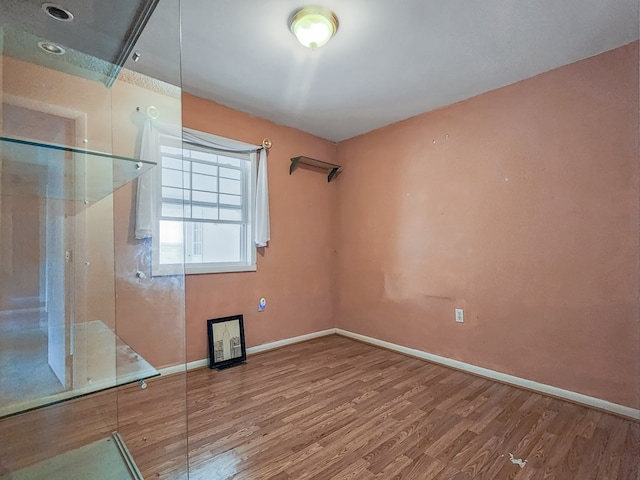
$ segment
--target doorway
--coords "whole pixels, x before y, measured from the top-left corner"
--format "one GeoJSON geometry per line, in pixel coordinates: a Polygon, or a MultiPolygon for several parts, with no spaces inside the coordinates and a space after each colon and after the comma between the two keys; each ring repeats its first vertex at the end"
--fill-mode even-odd
{"type": "MultiPolygon", "coordinates": [[[[73,204],[41,195],[2,195],[0,206],[0,333],[0,413],[27,408],[40,398],[63,392],[71,386],[71,322],[73,305],[71,283],[73,276],[70,263],[71,247],[75,232],[73,204]]],[[[76,136],[76,119],[43,111],[37,107],[5,101],[2,105],[2,127],[4,136],[26,138],[32,141],[65,145],[74,145],[76,136]]],[[[0,192],[15,188],[16,184],[29,185],[29,191],[45,189],[64,181],[65,151],[56,152],[33,149],[33,159],[19,168],[12,168],[3,161],[0,185],[0,192]]]]}

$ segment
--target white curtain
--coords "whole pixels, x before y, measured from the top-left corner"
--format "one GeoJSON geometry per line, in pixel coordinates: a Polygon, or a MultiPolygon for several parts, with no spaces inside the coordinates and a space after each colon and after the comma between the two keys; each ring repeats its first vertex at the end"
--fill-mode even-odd
{"type": "Polygon", "coordinates": [[[267,151],[263,148],[260,152],[260,157],[258,165],[256,194],[254,219],[255,219],[254,237],[256,247],[262,247],[266,246],[270,239],[269,197],[268,192],[267,161],[267,151]]]}
{"type": "MultiPolygon", "coordinates": [[[[135,239],[142,239],[152,237],[155,215],[156,198],[155,191],[155,184],[156,170],[153,168],[139,176],[137,183],[136,210],[135,239]]],[[[159,146],[157,130],[153,127],[150,120],[147,120],[144,125],[140,153],[140,159],[157,162],[159,158],[159,146]]]]}
{"type": "MultiPolygon", "coordinates": [[[[230,152],[255,152],[260,150],[260,159],[258,164],[256,196],[253,208],[253,218],[254,240],[257,247],[264,247],[270,239],[270,229],[267,170],[267,154],[264,148],[207,134],[206,137],[189,130],[182,130],[173,125],[166,125],[147,119],[143,129],[140,158],[161,164],[160,145],[160,135],[181,139],[185,142],[230,152]]],[[[139,176],[136,203],[136,214],[135,239],[152,238],[156,217],[159,182],[159,168],[154,168],[139,176]]]]}
{"type": "MultiPolygon", "coordinates": [[[[135,235],[136,239],[152,238],[156,218],[157,194],[159,172],[158,168],[153,168],[139,176],[137,184],[135,235]]],[[[161,134],[177,139],[181,139],[181,128],[174,125],[166,125],[147,119],[144,124],[140,151],[140,159],[153,162],[159,165],[161,164],[160,143],[159,138],[161,134]]]]}

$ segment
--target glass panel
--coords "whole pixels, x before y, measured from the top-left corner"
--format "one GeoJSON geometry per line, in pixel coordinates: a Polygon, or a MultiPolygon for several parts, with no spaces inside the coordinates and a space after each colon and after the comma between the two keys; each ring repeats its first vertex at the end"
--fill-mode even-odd
{"type": "Polygon", "coordinates": [[[183,228],[183,221],[165,221],[163,220],[159,222],[159,235],[160,257],[160,264],[179,264],[183,262],[183,251],[184,247],[183,228]]]}
{"type": "Polygon", "coordinates": [[[93,202],[98,201],[151,168],[153,163],[131,158],[121,157],[43,143],[4,137],[0,137],[0,155],[2,159],[1,167],[3,175],[14,180],[4,183],[0,192],[5,195],[36,196],[59,199],[78,200],[93,202]],[[51,181],[51,175],[59,175],[59,181],[51,181]]]}
{"type": "MultiPolygon", "coordinates": [[[[182,222],[161,222],[158,238],[136,239],[136,177],[158,175],[155,153],[138,159],[144,123],[156,114],[171,131],[181,131],[179,0],[124,0],[71,2],[76,17],[72,25],[52,20],[43,10],[42,2],[0,1],[0,286],[0,437],[12,442],[0,441],[1,477],[57,478],[49,470],[54,462],[68,478],[88,478],[67,468],[68,458],[82,448],[98,449],[97,458],[114,458],[125,470],[88,465],[92,478],[122,478],[119,472],[131,472],[131,478],[187,478],[183,244],[182,222]],[[175,265],[171,276],[153,277],[151,270],[152,247],[162,239],[175,265]],[[130,454],[140,473],[123,461],[122,452],[130,454]],[[130,58],[134,49],[143,53],[136,63],[130,58]],[[50,51],[60,47],[64,55],[48,54],[42,47],[50,51]],[[146,455],[146,451],[163,451],[163,455],[146,455]]],[[[166,187],[163,192],[177,201],[163,210],[165,214],[183,213],[183,189],[166,187]]],[[[183,169],[181,140],[166,152],[165,165],[183,169]]],[[[177,186],[182,187],[185,179],[179,170],[177,186]]]]}
{"type": "MultiPolygon", "coordinates": [[[[174,170],[166,168],[162,168],[162,182],[163,186],[172,187],[183,188],[183,174],[181,170],[174,170]]],[[[186,184],[184,188],[189,188],[186,184]]]]}
{"type": "MultiPolygon", "coordinates": [[[[182,149],[178,147],[174,147],[167,145],[162,145],[161,148],[161,152],[173,155],[177,157],[179,157],[178,158],[174,159],[178,161],[178,167],[179,169],[180,161],[179,159],[182,155],[182,149]]],[[[170,157],[163,157],[163,161],[164,159],[165,158],[172,158],[170,157]]]]}
{"type": "Polygon", "coordinates": [[[190,198],[190,193],[188,190],[184,190],[180,188],[162,187],[162,197],[168,199],[183,200],[188,201],[190,198]]]}
{"type": "Polygon", "coordinates": [[[170,168],[176,170],[181,170],[185,167],[183,167],[183,163],[188,167],[189,162],[184,162],[179,159],[180,158],[166,157],[162,157],[162,165],[163,167],[170,168]]]}

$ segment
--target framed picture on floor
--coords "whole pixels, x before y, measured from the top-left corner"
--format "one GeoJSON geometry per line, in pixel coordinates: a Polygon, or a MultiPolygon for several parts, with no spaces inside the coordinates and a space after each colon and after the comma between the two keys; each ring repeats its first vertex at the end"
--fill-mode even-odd
{"type": "Polygon", "coordinates": [[[226,368],[246,362],[246,353],[243,322],[243,314],[231,316],[208,320],[207,324],[209,355],[209,364],[210,368],[220,369],[226,368]]]}

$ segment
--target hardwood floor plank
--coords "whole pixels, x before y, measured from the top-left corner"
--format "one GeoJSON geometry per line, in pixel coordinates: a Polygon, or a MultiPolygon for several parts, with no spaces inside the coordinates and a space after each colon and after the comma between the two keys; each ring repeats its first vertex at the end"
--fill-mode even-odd
{"type": "Polygon", "coordinates": [[[434,480],[446,466],[446,464],[442,462],[425,455],[424,455],[416,459],[414,459],[412,463],[399,474],[392,478],[396,480],[434,480]]]}
{"type": "Polygon", "coordinates": [[[149,381],[148,390],[130,386],[20,415],[0,421],[0,476],[119,430],[146,478],[186,479],[188,451],[189,479],[277,480],[328,479],[370,480],[375,479],[464,480],[478,479],[517,480],[639,480],[640,458],[640,424],[618,417],[464,373],[337,336],[328,336],[251,356],[245,365],[220,371],[205,368],[149,381]],[[510,461],[509,453],[526,462],[523,468],[510,461]]]}
{"type": "Polygon", "coordinates": [[[620,463],[623,449],[622,448],[624,441],[625,441],[629,426],[628,424],[623,424],[616,427],[617,419],[610,415],[603,415],[599,422],[599,426],[604,430],[609,432],[609,437],[606,445],[604,457],[602,460],[602,466],[599,470],[597,480],[612,480],[616,478],[620,467],[620,463]]]}

